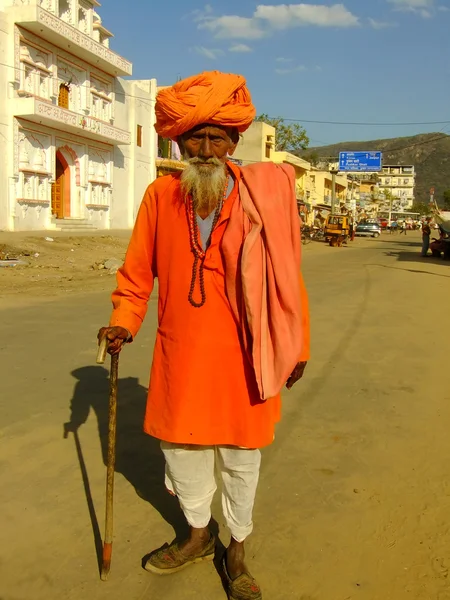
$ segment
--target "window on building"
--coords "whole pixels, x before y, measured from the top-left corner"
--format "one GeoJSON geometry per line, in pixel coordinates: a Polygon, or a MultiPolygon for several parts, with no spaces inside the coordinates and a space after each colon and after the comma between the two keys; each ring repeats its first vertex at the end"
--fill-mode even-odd
{"type": "Polygon", "coordinates": [[[96,118],[106,121],[111,120],[111,115],[112,103],[110,99],[106,99],[92,92],[91,99],[91,115],[96,118]]]}
{"type": "Polygon", "coordinates": [[[64,83],[63,82],[60,86],[59,91],[58,102],[58,106],[68,109],[69,105],[70,89],[68,85],[64,83]]]}
{"type": "Polygon", "coordinates": [[[271,145],[270,143],[266,143],[265,150],[265,154],[266,158],[271,158],[271,145]]]}
{"type": "Polygon", "coordinates": [[[137,125],[137,145],[138,147],[142,147],[142,129],[143,129],[141,125],[137,125]]]}
{"type": "Polygon", "coordinates": [[[91,115],[94,117],[104,121],[110,121],[113,117],[113,105],[111,87],[110,83],[98,79],[91,76],[90,86],[91,88],[91,115]]]}
{"type": "Polygon", "coordinates": [[[20,87],[19,94],[26,94],[40,97],[46,99],[50,99],[51,85],[51,72],[47,65],[49,61],[48,55],[33,46],[22,45],[20,49],[21,60],[20,79],[20,87]]]}
{"type": "Polygon", "coordinates": [[[66,99],[68,95],[68,107],[71,111],[78,112],[87,108],[87,99],[85,89],[87,75],[86,71],[81,70],[71,63],[58,57],[56,63],[56,76],[63,86],[67,88],[68,94],[63,93],[61,93],[61,85],[59,86],[58,103],[62,106],[64,105],[59,102],[59,97],[62,96],[62,100],[66,99]]]}

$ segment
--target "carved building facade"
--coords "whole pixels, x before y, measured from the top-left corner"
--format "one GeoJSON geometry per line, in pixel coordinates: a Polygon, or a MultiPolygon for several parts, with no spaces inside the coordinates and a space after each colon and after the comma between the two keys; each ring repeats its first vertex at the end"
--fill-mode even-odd
{"type": "Polygon", "coordinates": [[[112,35],[103,25],[97,12],[98,0],[0,0],[0,86],[5,91],[0,100],[0,229],[7,230],[55,229],[83,225],[103,229],[132,227],[145,187],[156,178],[157,138],[153,128],[156,80],[134,81],[120,78],[132,74],[132,64],[108,48],[112,35]]]}

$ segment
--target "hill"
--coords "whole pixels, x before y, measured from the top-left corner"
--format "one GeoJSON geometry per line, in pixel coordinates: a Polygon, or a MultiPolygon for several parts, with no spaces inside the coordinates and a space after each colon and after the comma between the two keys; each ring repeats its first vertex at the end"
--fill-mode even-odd
{"type": "Polygon", "coordinates": [[[398,164],[402,165],[413,164],[416,170],[416,190],[415,194],[417,202],[427,202],[429,198],[429,189],[434,186],[436,190],[436,198],[441,205],[445,189],[450,189],[450,136],[442,133],[431,133],[408,137],[385,139],[361,142],[344,142],[333,145],[309,148],[302,153],[303,157],[315,156],[322,157],[338,157],[339,151],[351,151],[378,150],[383,152],[383,164],[398,164]]]}

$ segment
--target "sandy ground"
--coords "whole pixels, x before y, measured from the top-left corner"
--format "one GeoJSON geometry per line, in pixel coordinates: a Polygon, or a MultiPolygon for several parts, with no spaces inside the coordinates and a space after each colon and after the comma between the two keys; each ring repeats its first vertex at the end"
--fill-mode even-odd
{"type": "Polygon", "coordinates": [[[110,290],[114,277],[106,270],[97,268],[106,260],[111,259],[123,260],[130,235],[129,231],[88,232],[82,235],[60,232],[45,232],[15,233],[0,232],[0,260],[18,258],[21,264],[11,267],[0,266],[0,306],[21,304],[40,299],[51,299],[56,296],[105,290],[110,290]]]}
{"type": "MultiPolygon", "coordinates": [[[[450,499],[448,353],[439,333],[449,331],[450,264],[418,257],[419,236],[358,240],[352,247],[339,249],[310,244],[304,253],[304,271],[311,298],[313,355],[304,381],[284,397],[284,416],[273,445],[264,450],[261,480],[255,511],[255,530],[248,542],[249,565],[263,587],[265,600],[449,600],[450,499]]],[[[226,599],[215,566],[206,563],[169,578],[157,578],[140,569],[141,557],[185,529],[178,507],[162,488],[163,463],[155,441],[140,433],[156,322],[153,299],[142,332],[121,358],[113,567],[108,583],[99,582],[98,551],[103,527],[107,401],[107,370],[94,364],[96,330],[108,319],[111,275],[91,287],[94,271],[83,282],[85,292],[54,286],[51,299],[40,302],[35,287],[22,287],[23,305],[13,306],[3,291],[4,281],[17,281],[18,273],[2,273],[0,364],[2,387],[0,398],[0,500],[2,511],[0,558],[0,600],[67,600],[226,599]],[[71,419],[79,425],[78,436],[63,437],[63,424],[71,419]]],[[[217,497],[213,512],[225,544],[228,540],[217,497]]],[[[91,253],[85,267],[98,258],[91,253]]]]}

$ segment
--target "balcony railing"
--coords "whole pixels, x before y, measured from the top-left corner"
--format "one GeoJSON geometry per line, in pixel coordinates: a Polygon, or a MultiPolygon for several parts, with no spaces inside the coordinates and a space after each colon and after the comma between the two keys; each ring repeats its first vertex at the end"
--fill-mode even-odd
{"type": "Polygon", "coordinates": [[[23,98],[15,101],[15,116],[21,118],[25,118],[29,121],[39,124],[43,124],[50,127],[76,134],[107,143],[117,145],[129,145],[131,142],[131,133],[89,116],[84,116],[69,110],[35,98],[23,98]]]}

